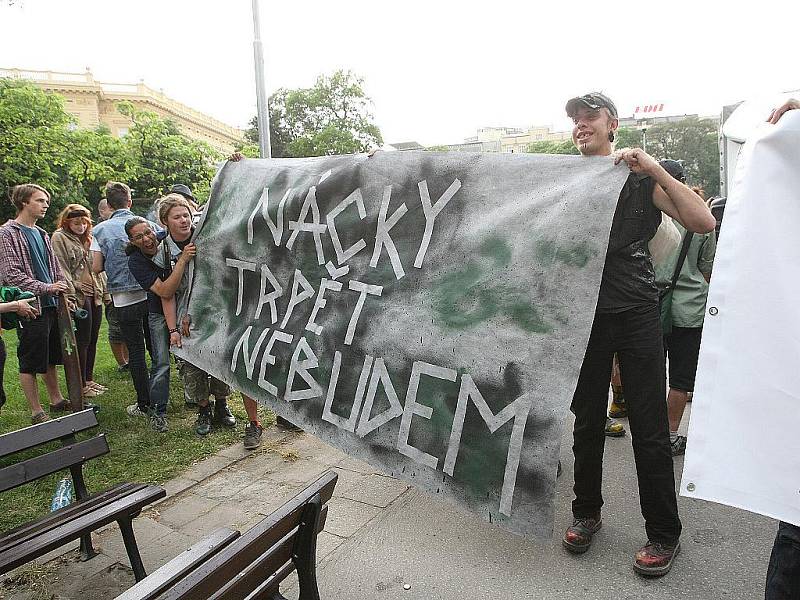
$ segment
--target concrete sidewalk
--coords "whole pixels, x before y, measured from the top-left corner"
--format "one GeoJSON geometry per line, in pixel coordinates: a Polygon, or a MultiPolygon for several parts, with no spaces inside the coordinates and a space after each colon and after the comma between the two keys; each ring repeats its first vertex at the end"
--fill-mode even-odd
{"type": "MultiPolygon", "coordinates": [[[[575,557],[561,549],[560,534],[569,522],[572,477],[569,433],[563,443],[564,475],[558,480],[556,528],[553,541],[537,544],[506,533],[449,504],[430,497],[304,434],[289,434],[273,429],[265,431],[265,449],[249,456],[239,443],[194,466],[184,475],[167,483],[168,496],[133,522],[146,570],[151,572],[221,525],[246,530],[330,468],[340,474],[326,525],[318,540],[318,572],[321,597],[348,600],[379,598],[427,599],[497,598],[520,599],[631,599],[635,598],[748,599],[763,597],[764,576],[775,530],[775,521],[719,505],[679,497],[679,505],[684,525],[682,551],[671,574],[653,581],[636,576],[631,567],[633,553],[645,540],[629,438],[607,440],[606,455],[604,525],[589,553],[575,557]]],[[[91,600],[112,598],[135,583],[116,525],[93,536],[100,555],[85,563],[78,561],[74,550],[53,559],[34,574],[40,579],[36,589],[17,588],[6,597],[17,600],[46,598],[91,600]]],[[[296,597],[296,588],[291,580],[281,590],[290,598],[296,597]]],[[[674,461],[678,480],[682,458],[674,461]]]]}

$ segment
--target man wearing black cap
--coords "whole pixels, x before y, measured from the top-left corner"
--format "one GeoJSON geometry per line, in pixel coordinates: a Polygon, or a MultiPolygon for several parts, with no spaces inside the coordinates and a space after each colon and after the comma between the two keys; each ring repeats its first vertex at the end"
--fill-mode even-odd
{"type": "Polygon", "coordinates": [[[674,178],[642,149],[625,149],[615,153],[613,146],[618,120],[615,104],[603,93],[590,93],[570,99],[565,110],[573,122],[572,140],[582,156],[612,156],[616,164],[624,161],[632,171],[621,193],[613,220],[593,325],[571,408],[574,414],[575,498],[572,505],[574,520],[563,536],[564,547],[575,554],[589,549],[594,534],[601,528],[602,486],[602,462],[608,393],[614,352],[618,355],[628,403],[628,414],[637,471],[641,508],[649,541],[635,555],[634,568],[638,573],[655,576],[667,574],[679,550],[680,522],[678,515],[667,418],[664,362],[658,296],[653,267],[647,246],[661,222],[661,211],[677,220],[689,231],[704,233],[714,229],[715,221],[700,197],[674,178]]]}

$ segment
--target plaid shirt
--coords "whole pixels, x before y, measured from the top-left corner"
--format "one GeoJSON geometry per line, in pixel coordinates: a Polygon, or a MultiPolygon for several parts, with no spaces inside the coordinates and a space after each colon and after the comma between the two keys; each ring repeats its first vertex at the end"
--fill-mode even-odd
{"type": "MultiPolygon", "coordinates": [[[[17,287],[24,291],[29,291],[37,295],[53,295],[50,289],[50,285],[37,280],[34,273],[28,244],[20,225],[14,220],[10,220],[0,228],[0,284],[17,287]]],[[[35,227],[42,235],[46,248],[48,264],[53,282],[66,281],[58,261],[54,256],[50,240],[45,231],[36,225],[35,227]]]]}

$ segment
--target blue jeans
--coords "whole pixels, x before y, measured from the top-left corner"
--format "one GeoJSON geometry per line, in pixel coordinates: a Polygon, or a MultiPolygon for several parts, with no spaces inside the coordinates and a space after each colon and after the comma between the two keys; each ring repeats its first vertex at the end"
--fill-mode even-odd
{"type": "Polygon", "coordinates": [[[769,562],[766,581],[765,600],[800,600],[800,527],[786,522],[780,522],[769,562]]]}
{"type": "Polygon", "coordinates": [[[166,415],[169,396],[170,359],[169,344],[169,334],[165,319],[162,314],[149,313],[148,318],[152,348],[152,360],[149,383],[149,391],[152,414],[162,416],[166,415]]]}
{"type": "Polygon", "coordinates": [[[137,404],[142,412],[147,413],[150,407],[149,386],[147,367],[145,356],[146,339],[149,339],[149,329],[147,315],[147,300],[142,301],[128,306],[114,308],[118,315],[121,334],[128,350],[129,360],[129,370],[137,396],[137,404]]]}

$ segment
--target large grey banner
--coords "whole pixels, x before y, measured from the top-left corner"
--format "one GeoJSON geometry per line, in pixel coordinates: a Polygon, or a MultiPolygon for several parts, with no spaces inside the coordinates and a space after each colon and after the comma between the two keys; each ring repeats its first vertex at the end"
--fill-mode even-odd
{"type": "Polygon", "coordinates": [[[552,534],[552,499],[562,425],[577,379],[590,330],[613,212],[628,171],[608,158],[418,152],[303,159],[251,160],[226,164],[217,177],[196,240],[198,250],[188,308],[193,327],[180,355],[336,447],[416,486],[469,507],[485,519],[524,536],[546,537],[552,534]]]}

